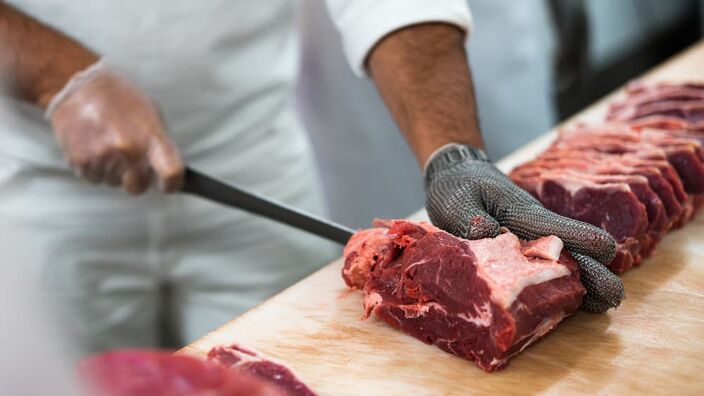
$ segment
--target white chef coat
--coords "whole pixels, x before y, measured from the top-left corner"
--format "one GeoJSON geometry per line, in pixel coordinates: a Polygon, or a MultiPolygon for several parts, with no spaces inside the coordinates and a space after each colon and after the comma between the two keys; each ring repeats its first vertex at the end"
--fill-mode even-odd
{"type": "MultiPolygon", "coordinates": [[[[312,140],[333,219],[358,227],[367,226],[371,217],[404,217],[424,204],[424,195],[419,167],[375,89],[372,81],[360,81],[346,66],[344,54],[337,45],[334,24],[319,6],[325,0],[306,0],[302,26],[303,55],[300,80],[297,88],[298,104],[304,122],[312,140]],[[355,196],[352,202],[345,198],[355,196]]],[[[469,58],[472,68],[480,120],[487,149],[491,158],[497,160],[546,131],[555,123],[556,117],[551,88],[554,38],[546,0],[466,0],[471,8],[475,23],[468,45],[469,58]]]]}
{"type": "Polygon", "coordinates": [[[32,282],[37,278],[30,276],[19,263],[23,262],[23,258],[14,255],[18,251],[12,247],[28,242],[16,238],[14,233],[0,233],[0,251],[4,252],[3,258],[7,260],[0,265],[0,315],[4,319],[0,328],[0,347],[4,353],[0,363],[0,395],[37,395],[76,396],[78,391],[71,380],[74,376],[71,355],[72,350],[49,315],[48,304],[37,291],[38,286],[32,282]]]}
{"type": "MultiPolygon", "coordinates": [[[[190,197],[150,193],[136,199],[108,187],[94,187],[72,177],[38,108],[4,96],[0,105],[0,215],[22,225],[9,231],[30,237],[33,259],[21,264],[40,274],[57,304],[57,308],[90,351],[126,345],[150,346],[161,342],[157,321],[177,331],[178,342],[193,340],[328,261],[334,254],[328,243],[278,224],[190,197]],[[161,293],[163,284],[168,284],[170,293],[161,293]]],[[[8,3],[71,36],[105,57],[114,68],[133,80],[158,102],[170,133],[188,164],[306,210],[321,211],[322,203],[306,137],[291,104],[291,89],[297,72],[296,0],[271,0],[260,2],[223,0],[198,2],[184,0],[116,1],[13,0],[8,3]]],[[[340,28],[349,63],[360,74],[368,51],[381,37],[399,27],[425,21],[444,21],[469,29],[469,12],[462,0],[328,0],[331,14],[340,28]]]]}

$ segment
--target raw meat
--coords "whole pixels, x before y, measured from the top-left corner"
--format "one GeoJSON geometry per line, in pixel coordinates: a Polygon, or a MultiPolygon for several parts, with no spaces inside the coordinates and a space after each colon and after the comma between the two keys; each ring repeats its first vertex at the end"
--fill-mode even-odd
{"type": "Polygon", "coordinates": [[[208,354],[208,360],[216,362],[228,368],[235,368],[240,371],[245,372],[276,386],[281,390],[283,394],[290,396],[315,396],[316,394],[302,382],[301,382],[291,370],[282,364],[263,357],[259,354],[235,344],[228,346],[217,346],[210,350],[208,354]]]}
{"type": "Polygon", "coordinates": [[[638,129],[647,127],[670,130],[685,130],[699,133],[704,132],[704,121],[697,124],[693,124],[680,118],[662,115],[652,115],[634,120],[630,120],[628,123],[633,127],[638,129]]]}
{"type": "MultiPolygon", "coordinates": [[[[617,240],[617,256],[609,265],[614,272],[622,272],[640,262],[640,253],[650,243],[648,210],[632,187],[639,182],[644,189],[647,182],[639,179],[633,179],[630,184],[627,179],[565,171],[539,170],[524,168],[511,174],[515,183],[539,199],[545,207],[557,213],[601,227],[612,235],[617,240]]],[[[656,238],[661,237],[660,232],[655,233],[656,238]]]]}
{"type": "Polygon", "coordinates": [[[681,221],[684,211],[682,204],[686,201],[687,196],[675,172],[667,162],[656,163],[652,161],[629,157],[625,155],[617,156],[602,155],[591,152],[570,151],[559,153],[552,152],[542,155],[537,159],[515,169],[514,174],[524,174],[539,176],[546,170],[564,169],[598,175],[619,175],[642,176],[646,178],[650,187],[658,196],[663,205],[669,226],[673,226],[681,221]]]}
{"type": "Polygon", "coordinates": [[[434,344],[445,351],[473,361],[487,372],[505,368],[510,358],[551,331],[561,320],[575,312],[581,304],[585,291],[579,280],[579,269],[557,237],[551,236],[528,242],[522,241],[508,231],[496,237],[472,241],[459,238],[440,230],[428,223],[395,220],[375,222],[376,228],[357,231],[344,249],[345,264],[341,275],[348,286],[364,291],[364,319],[372,313],[390,325],[427,343],[434,344]]]}
{"type": "Polygon", "coordinates": [[[609,154],[629,154],[644,159],[667,160],[678,175],[686,192],[690,194],[695,210],[701,203],[704,190],[704,152],[700,141],[685,134],[669,130],[641,129],[635,129],[623,124],[604,124],[592,126],[581,126],[567,130],[563,130],[548,151],[560,151],[569,150],[592,151],[609,154]]]}
{"type": "Polygon", "coordinates": [[[90,395],[103,396],[195,396],[199,395],[220,396],[287,396],[275,386],[267,383],[248,374],[190,356],[173,354],[160,351],[138,350],[122,350],[102,354],[88,358],[79,364],[79,376],[86,384],[90,395]]]}
{"type": "Polygon", "coordinates": [[[635,83],[628,86],[624,97],[610,105],[607,123],[577,125],[560,131],[557,138],[550,147],[533,160],[514,169],[509,175],[515,182],[535,196],[548,208],[561,214],[599,226],[611,233],[617,241],[617,256],[609,266],[614,272],[623,272],[653,253],[658,243],[669,229],[682,227],[704,203],[704,102],[704,84],[693,83],[681,84],[649,84],[635,83]]]}
{"type": "Polygon", "coordinates": [[[626,96],[620,100],[611,104],[607,118],[610,121],[628,121],[639,120],[652,117],[664,117],[685,121],[688,125],[686,129],[696,130],[700,126],[704,126],[704,84],[691,83],[681,84],[660,83],[654,84],[632,83],[626,89],[626,96]]]}

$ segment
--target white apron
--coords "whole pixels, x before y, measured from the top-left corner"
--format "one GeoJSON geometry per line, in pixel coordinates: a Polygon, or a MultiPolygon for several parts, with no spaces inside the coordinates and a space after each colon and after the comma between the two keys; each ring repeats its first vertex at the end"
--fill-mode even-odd
{"type": "MultiPolygon", "coordinates": [[[[57,303],[57,316],[67,320],[82,343],[92,350],[123,346],[150,346],[168,341],[179,344],[195,339],[330,260],[336,251],[329,243],[270,221],[184,196],[151,193],[136,199],[114,189],[90,186],[70,175],[40,110],[9,98],[0,98],[0,215],[20,225],[12,228],[0,217],[0,235],[10,232],[25,242],[15,245],[23,259],[13,263],[41,277],[57,303]],[[163,340],[164,333],[175,338],[163,340]]],[[[291,89],[297,70],[298,37],[295,28],[299,0],[268,0],[264,2],[221,0],[198,1],[186,0],[115,1],[13,0],[18,8],[75,38],[108,59],[109,63],[136,82],[161,106],[168,129],[188,164],[300,208],[320,213],[322,206],[305,136],[290,103],[291,89]]],[[[463,0],[326,0],[340,31],[349,62],[359,73],[367,53],[380,38],[402,26],[429,21],[448,22],[468,30],[471,18],[463,0]]],[[[353,203],[361,195],[351,194],[343,199],[353,203]]]]}
{"type": "MultiPolygon", "coordinates": [[[[7,232],[25,242],[13,246],[22,262],[1,262],[30,271],[44,279],[45,290],[57,304],[57,316],[64,319],[87,350],[187,342],[199,337],[333,259],[335,248],[324,240],[260,218],[185,196],[150,193],[136,199],[109,187],[96,187],[72,177],[39,109],[4,96],[0,101],[0,223],[0,237],[7,232]],[[167,340],[160,328],[173,331],[167,340]]],[[[309,144],[288,100],[297,65],[296,3],[288,0],[267,0],[266,7],[257,2],[224,0],[201,2],[183,0],[115,1],[12,0],[10,4],[71,36],[108,58],[109,63],[137,83],[160,105],[169,131],[188,164],[266,195],[313,212],[321,212],[321,198],[309,154],[309,144]]]]}

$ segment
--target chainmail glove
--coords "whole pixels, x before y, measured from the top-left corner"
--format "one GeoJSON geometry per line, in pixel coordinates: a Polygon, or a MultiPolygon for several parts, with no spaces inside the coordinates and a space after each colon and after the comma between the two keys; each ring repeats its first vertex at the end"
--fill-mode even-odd
{"type": "Polygon", "coordinates": [[[619,305],[625,294],[621,279],[603,266],[615,257],[615,242],[609,234],[598,227],[559,215],[546,209],[530,194],[517,186],[490,162],[482,150],[459,144],[449,144],[436,151],[429,159],[425,169],[426,209],[433,224],[459,237],[470,239],[494,237],[500,233],[500,227],[506,227],[522,239],[530,240],[549,235],[560,237],[581,268],[581,280],[587,291],[583,305],[584,309],[593,312],[604,312],[619,305]]]}

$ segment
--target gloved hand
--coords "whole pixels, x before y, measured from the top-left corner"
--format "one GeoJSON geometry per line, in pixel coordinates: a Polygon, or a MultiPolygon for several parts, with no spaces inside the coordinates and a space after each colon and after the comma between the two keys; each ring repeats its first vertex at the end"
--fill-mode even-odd
{"type": "Polygon", "coordinates": [[[131,194],[140,194],[146,190],[154,177],[160,190],[171,193],[181,186],[184,168],[178,151],[167,135],[156,107],[149,98],[128,80],[108,68],[104,61],[100,61],[87,69],[75,75],[58,94],[51,99],[45,115],[51,123],[56,137],[68,161],[76,174],[94,183],[105,183],[115,186],[120,185],[131,194]]]}
{"type": "Polygon", "coordinates": [[[546,209],[531,195],[517,186],[490,162],[483,151],[459,144],[451,144],[443,147],[433,154],[427,162],[425,171],[426,207],[431,221],[437,226],[457,236],[469,239],[492,237],[498,236],[500,226],[506,227],[521,238],[528,240],[550,235],[559,237],[581,267],[581,280],[587,291],[583,304],[584,309],[594,312],[604,312],[610,308],[618,306],[624,297],[624,291],[621,279],[606,268],[602,263],[609,263],[615,256],[615,241],[608,233],[597,227],[559,215],[546,209]]]}

